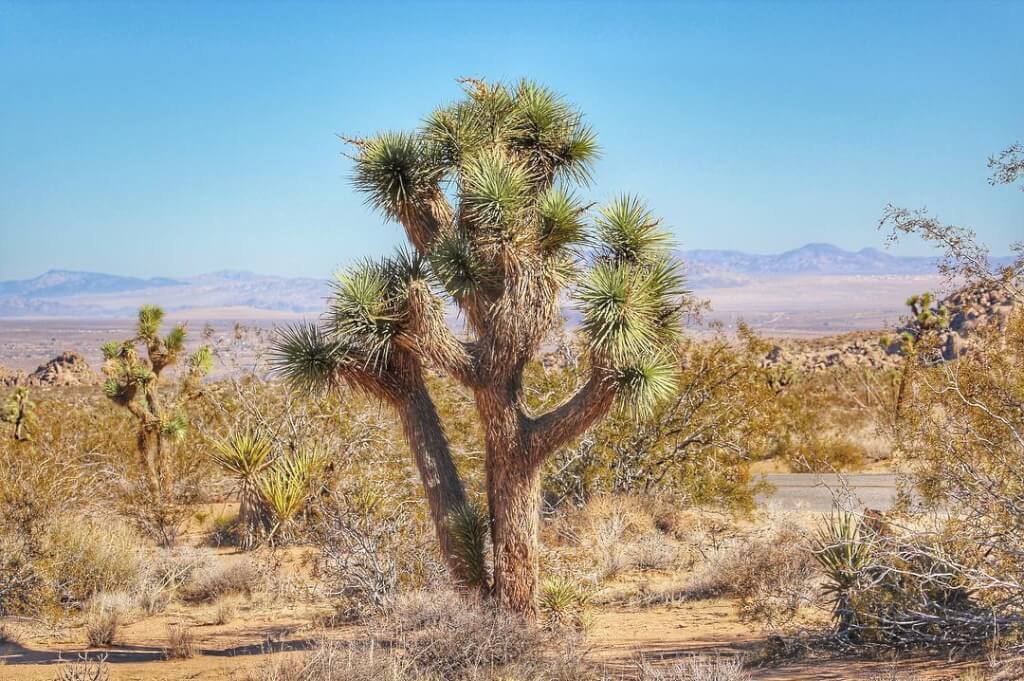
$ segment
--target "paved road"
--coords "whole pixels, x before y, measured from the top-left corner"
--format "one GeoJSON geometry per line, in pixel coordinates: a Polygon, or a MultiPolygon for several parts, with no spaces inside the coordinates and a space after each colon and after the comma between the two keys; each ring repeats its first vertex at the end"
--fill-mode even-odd
{"type": "Polygon", "coordinates": [[[759,496],[758,503],[763,506],[772,506],[781,510],[797,510],[827,512],[833,507],[833,499],[844,496],[847,489],[859,506],[878,510],[888,510],[892,505],[896,496],[895,476],[891,474],[851,474],[842,476],[845,481],[845,487],[839,476],[831,474],[767,474],[764,479],[776,490],[772,494],[759,496]]]}

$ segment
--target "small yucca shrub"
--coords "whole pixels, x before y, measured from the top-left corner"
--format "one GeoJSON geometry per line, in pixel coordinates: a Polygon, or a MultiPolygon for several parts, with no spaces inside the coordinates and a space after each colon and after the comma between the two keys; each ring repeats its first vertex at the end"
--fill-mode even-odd
{"type": "Polygon", "coordinates": [[[548,625],[556,627],[568,626],[574,628],[585,628],[588,623],[587,611],[591,598],[591,591],[584,585],[568,578],[555,576],[542,581],[539,596],[539,608],[548,625]]]}

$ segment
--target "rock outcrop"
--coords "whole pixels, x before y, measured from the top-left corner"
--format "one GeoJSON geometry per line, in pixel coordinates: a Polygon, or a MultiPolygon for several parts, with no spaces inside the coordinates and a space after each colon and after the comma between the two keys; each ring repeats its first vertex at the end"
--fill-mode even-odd
{"type": "MultiPolygon", "coordinates": [[[[916,335],[917,330],[911,322],[892,333],[860,333],[808,341],[795,341],[781,342],[768,352],[763,362],[764,366],[784,366],[803,371],[818,371],[834,368],[881,368],[894,367],[899,364],[902,350],[901,336],[906,333],[916,335]]],[[[1010,291],[992,288],[969,287],[950,295],[939,304],[939,309],[945,308],[949,321],[947,326],[934,332],[938,334],[937,347],[941,350],[942,361],[952,361],[970,350],[980,330],[994,325],[1000,329],[1021,301],[1015,301],[1010,291]]]]}
{"type": "Polygon", "coordinates": [[[66,386],[95,385],[100,382],[100,377],[91,369],[83,356],[71,351],[65,351],[60,355],[40,366],[24,380],[27,385],[44,386],[66,386]]]}

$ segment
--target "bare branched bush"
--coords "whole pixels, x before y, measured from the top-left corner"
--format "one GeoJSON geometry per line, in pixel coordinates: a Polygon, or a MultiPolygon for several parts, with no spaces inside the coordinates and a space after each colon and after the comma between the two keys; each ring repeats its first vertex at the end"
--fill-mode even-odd
{"type": "Polygon", "coordinates": [[[87,615],[86,630],[86,636],[89,646],[102,647],[113,645],[121,623],[121,616],[114,610],[94,610],[87,615]]]}
{"type": "Polygon", "coordinates": [[[400,503],[383,489],[372,488],[337,494],[323,502],[319,508],[320,522],[314,537],[318,550],[317,570],[324,581],[328,596],[334,600],[339,614],[346,617],[361,617],[371,614],[386,614],[405,586],[421,586],[436,577],[441,569],[429,537],[421,528],[418,532],[417,521],[406,504],[400,503]]]}
{"type": "Polygon", "coordinates": [[[56,681],[110,681],[109,668],[104,657],[92,660],[85,656],[78,660],[62,665],[57,673],[56,681]]]}
{"type": "Polygon", "coordinates": [[[809,550],[808,539],[803,531],[790,520],[775,520],[765,531],[749,535],[715,553],[700,569],[683,591],[690,598],[729,596],[736,599],[743,618],[775,628],[788,624],[799,614],[800,608],[814,602],[815,590],[816,564],[809,550]]]}

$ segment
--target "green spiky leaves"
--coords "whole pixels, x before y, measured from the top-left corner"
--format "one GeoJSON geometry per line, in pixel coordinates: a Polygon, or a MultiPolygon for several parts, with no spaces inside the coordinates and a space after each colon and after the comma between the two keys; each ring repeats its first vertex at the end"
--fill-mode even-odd
{"type": "Polygon", "coordinates": [[[583,317],[582,326],[592,349],[616,363],[627,363],[646,354],[663,349],[674,341],[679,330],[678,310],[680,297],[683,293],[682,277],[669,261],[664,260],[647,267],[626,263],[601,262],[594,267],[579,288],[577,296],[583,317]]]}
{"type": "Polygon", "coordinates": [[[434,188],[440,176],[440,169],[430,158],[429,151],[419,136],[411,133],[387,132],[362,143],[357,157],[353,182],[356,188],[367,195],[367,201],[391,217],[397,217],[434,188]]]}
{"type": "Polygon", "coordinates": [[[661,222],[649,212],[644,203],[634,196],[623,195],[600,209],[596,222],[597,237],[601,243],[604,257],[620,263],[644,263],[663,257],[667,252],[672,243],[671,235],[661,228],[661,222]]]}
{"type": "Polygon", "coordinates": [[[476,250],[470,240],[453,234],[445,236],[437,242],[430,255],[430,264],[434,274],[446,292],[457,300],[464,299],[479,294],[494,283],[495,276],[488,265],[485,258],[476,250]]]}
{"type": "Polygon", "coordinates": [[[548,190],[542,195],[537,207],[539,222],[541,247],[549,254],[586,243],[587,237],[586,225],[583,218],[585,209],[573,194],[560,186],[548,190]]]}
{"type": "Polygon", "coordinates": [[[531,179],[527,166],[504,153],[496,150],[475,154],[462,165],[461,174],[463,186],[462,205],[476,224],[482,227],[495,227],[508,228],[517,223],[521,213],[531,195],[531,179]]]}
{"type": "Polygon", "coordinates": [[[589,180],[591,163],[599,156],[595,133],[582,122],[582,115],[552,90],[524,80],[516,88],[507,125],[509,145],[528,154],[532,165],[542,168],[549,177],[562,173],[575,181],[584,183],[589,180]]]}
{"type": "Polygon", "coordinates": [[[298,388],[320,390],[329,386],[335,381],[337,371],[345,358],[345,348],[338,342],[330,339],[319,325],[307,323],[300,323],[280,329],[271,348],[270,359],[272,370],[298,388]]]}
{"type": "Polygon", "coordinates": [[[398,311],[403,283],[386,261],[378,262],[365,262],[338,277],[334,285],[334,294],[328,315],[331,328],[338,337],[349,340],[362,351],[369,365],[380,367],[386,363],[394,339],[400,329],[398,311]]]}
{"type": "Polygon", "coordinates": [[[272,460],[273,444],[269,436],[258,430],[243,430],[235,433],[224,439],[215,441],[213,450],[210,455],[215,463],[238,480],[242,484],[253,484],[256,476],[269,466],[272,460]]]}
{"type": "Polygon", "coordinates": [[[195,379],[201,378],[209,374],[213,367],[213,353],[210,347],[203,345],[198,350],[189,357],[188,364],[190,376],[195,379]]]}
{"type": "Polygon", "coordinates": [[[674,356],[667,352],[648,352],[628,363],[617,367],[612,372],[612,379],[616,386],[620,402],[641,416],[649,416],[658,404],[671,398],[678,387],[678,367],[674,356]]]}
{"type": "Polygon", "coordinates": [[[163,309],[156,305],[143,305],[138,312],[138,333],[140,337],[148,341],[158,337],[160,326],[164,317],[164,313],[163,309]]]}
{"type": "Polygon", "coordinates": [[[468,583],[462,586],[476,588],[487,587],[490,581],[490,573],[486,558],[488,540],[490,536],[490,523],[487,509],[471,500],[453,510],[448,519],[449,528],[454,545],[453,550],[468,583]]]}

